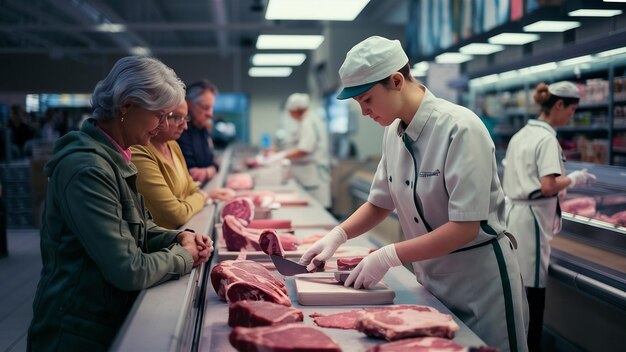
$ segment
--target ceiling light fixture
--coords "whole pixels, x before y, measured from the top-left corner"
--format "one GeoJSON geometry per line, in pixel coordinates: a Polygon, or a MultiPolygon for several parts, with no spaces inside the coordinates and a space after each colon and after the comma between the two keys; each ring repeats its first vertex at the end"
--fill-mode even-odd
{"type": "Polygon", "coordinates": [[[605,57],[612,56],[620,54],[626,53],[626,47],[621,47],[623,48],[619,48],[606,51],[598,53],[597,56],[600,57],[605,57]]]}
{"type": "Polygon", "coordinates": [[[290,76],[293,71],[291,67],[251,67],[248,72],[249,77],[286,77],[290,76]]]}
{"type": "Polygon", "coordinates": [[[324,40],[324,35],[278,35],[260,34],[256,43],[256,49],[291,49],[314,50],[318,48],[324,40]]]}
{"type": "Polygon", "coordinates": [[[472,43],[465,46],[461,47],[459,51],[463,54],[474,55],[487,55],[504,50],[504,48],[502,45],[482,43],[472,43]]]}
{"type": "Polygon", "coordinates": [[[141,56],[150,56],[151,54],[150,49],[145,47],[139,46],[135,47],[130,48],[130,52],[132,55],[141,56]]]}
{"type": "Polygon", "coordinates": [[[96,31],[101,32],[114,33],[125,32],[126,30],[126,26],[122,24],[108,23],[102,23],[95,26],[96,31]]]}
{"type": "Polygon", "coordinates": [[[499,76],[501,80],[506,80],[518,77],[519,76],[519,72],[516,70],[510,70],[512,71],[508,71],[500,73],[499,76]]]}
{"type": "Polygon", "coordinates": [[[526,33],[502,33],[488,39],[488,42],[492,44],[511,45],[522,45],[539,40],[540,36],[536,34],[526,33]]]}
{"type": "Polygon", "coordinates": [[[350,21],[354,20],[368,3],[371,0],[343,0],[339,1],[335,0],[269,0],[265,17],[268,20],[318,20],[341,21],[350,21]]]}
{"type": "Polygon", "coordinates": [[[435,62],[441,64],[458,64],[471,60],[473,57],[470,55],[463,54],[456,52],[448,52],[439,55],[435,57],[435,62]]]}
{"type": "Polygon", "coordinates": [[[298,66],[302,64],[306,59],[306,55],[302,53],[295,53],[289,54],[285,53],[281,54],[272,54],[264,53],[262,54],[256,54],[252,56],[252,64],[256,66],[298,66]]]}
{"type": "Polygon", "coordinates": [[[563,32],[579,27],[581,24],[577,21],[551,21],[541,20],[543,21],[538,21],[529,25],[524,26],[523,29],[526,32],[563,32]]]}
{"type": "Polygon", "coordinates": [[[556,63],[554,62],[549,62],[547,63],[533,66],[529,67],[529,72],[534,73],[542,72],[552,70],[557,68],[558,67],[556,63]]]}
{"type": "Polygon", "coordinates": [[[611,17],[622,14],[623,12],[622,10],[614,9],[579,9],[574,11],[569,12],[568,15],[572,17],[611,17]]]}
{"type": "Polygon", "coordinates": [[[588,62],[593,60],[593,59],[592,55],[586,55],[582,56],[570,59],[560,61],[558,65],[565,66],[577,65],[579,64],[588,62]]]}

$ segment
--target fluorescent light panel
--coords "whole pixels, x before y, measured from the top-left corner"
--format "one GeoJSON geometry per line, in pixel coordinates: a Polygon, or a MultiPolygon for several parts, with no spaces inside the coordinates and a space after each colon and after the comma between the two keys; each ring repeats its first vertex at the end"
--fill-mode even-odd
{"type": "Polygon", "coordinates": [[[444,53],[439,55],[435,57],[435,62],[439,63],[440,64],[457,64],[462,63],[468,61],[472,59],[472,57],[473,56],[454,52],[447,52],[449,53],[444,53]]]}
{"type": "Polygon", "coordinates": [[[270,0],[267,9],[265,16],[266,20],[318,20],[341,21],[350,21],[354,20],[368,3],[371,0],[270,0]]]}
{"type": "Polygon", "coordinates": [[[499,74],[500,79],[504,80],[518,77],[519,76],[519,72],[516,70],[510,70],[512,71],[507,71],[499,74]]]}
{"type": "Polygon", "coordinates": [[[141,56],[150,56],[151,54],[151,53],[150,49],[145,47],[139,46],[135,47],[131,47],[130,52],[132,55],[141,56]]]}
{"type": "Polygon", "coordinates": [[[563,32],[579,27],[581,24],[577,21],[544,21],[538,21],[532,24],[523,27],[524,32],[563,32]]]}
{"type": "Polygon", "coordinates": [[[302,53],[292,53],[274,54],[262,53],[253,55],[252,60],[252,64],[255,66],[298,66],[302,64],[306,59],[306,55],[302,53]]]}
{"type": "Polygon", "coordinates": [[[482,43],[471,43],[471,44],[461,47],[459,51],[463,54],[474,55],[487,55],[504,50],[504,48],[502,45],[482,43]]]}
{"type": "Polygon", "coordinates": [[[534,73],[547,71],[555,69],[558,67],[556,63],[554,62],[549,62],[544,64],[532,66],[529,68],[531,73],[534,73]]]}
{"type": "Polygon", "coordinates": [[[248,72],[250,77],[286,77],[290,76],[293,71],[291,67],[251,67],[248,72]]]}
{"type": "Polygon", "coordinates": [[[623,48],[619,48],[606,51],[598,53],[597,56],[600,57],[605,57],[612,56],[620,54],[626,53],[626,47],[621,47],[623,48]]]}
{"type": "Polygon", "coordinates": [[[320,35],[275,35],[263,34],[258,37],[256,44],[256,49],[299,49],[312,50],[317,49],[324,40],[324,36],[320,35]]]}
{"type": "Polygon", "coordinates": [[[95,26],[96,30],[96,31],[100,32],[113,33],[125,32],[126,30],[126,25],[122,24],[110,23],[102,23],[95,26]]]}
{"type": "Polygon", "coordinates": [[[622,14],[623,12],[622,10],[614,9],[579,9],[574,11],[569,12],[568,15],[572,17],[611,17],[622,14]]]}
{"type": "Polygon", "coordinates": [[[488,42],[492,44],[511,45],[522,45],[539,40],[540,36],[536,34],[526,33],[502,33],[488,39],[488,42]]]}
{"type": "Polygon", "coordinates": [[[582,56],[570,59],[560,61],[559,64],[563,66],[568,66],[575,65],[588,62],[593,60],[593,57],[590,55],[586,55],[582,56]]]}

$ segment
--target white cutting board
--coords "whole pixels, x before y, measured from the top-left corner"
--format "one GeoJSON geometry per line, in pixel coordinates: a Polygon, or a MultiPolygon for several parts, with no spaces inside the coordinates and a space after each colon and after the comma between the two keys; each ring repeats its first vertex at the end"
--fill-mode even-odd
{"type": "Polygon", "coordinates": [[[368,289],[358,289],[344,287],[343,284],[336,281],[333,274],[320,273],[320,277],[295,277],[295,281],[298,301],[301,305],[322,305],[327,306],[350,305],[357,305],[392,304],[395,297],[395,292],[386,285],[382,281],[372,288],[368,289]]]}

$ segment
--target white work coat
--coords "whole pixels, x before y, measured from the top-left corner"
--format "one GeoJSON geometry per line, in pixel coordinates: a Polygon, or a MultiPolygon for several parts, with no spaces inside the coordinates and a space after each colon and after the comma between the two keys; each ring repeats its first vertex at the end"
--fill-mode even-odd
{"type": "Polygon", "coordinates": [[[321,203],[321,205],[327,208],[331,206],[330,184],[331,180],[330,175],[330,161],[328,137],[328,133],[325,122],[309,109],[297,126],[288,142],[289,147],[309,153],[309,155],[291,160],[293,176],[301,184],[304,189],[321,203]]]}
{"type": "Polygon", "coordinates": [[[439,299],[489,345],[504,351],[526,351],[526,332],[528,308],[512,243],[505,234],[504,219],[504,197],[497,174],[494,146],[485,127],[477,116],[468,109],[436,97],[424,87],[425,94],[423,100],[411,123],[404,129],[399,119],[384,129],[383,152],[370,192],[368,201],[375,205],[389,210],[396,209],[406,240],[423,235],[451,221],[482,221],[478,236],[462,250],[437,258],[412,263],[418,281],[439,299]]]}
{"type": "Polygon", "coordinates": [[[518,238],[518,259],[525,287],[544,288],[546,284],[551,250],[550,241],[561,230],[561,219],[557,196],[545,197],[541,192],[541,177],[551,175],[561,175],[565,173],[563,152],[556,137],[556,132],[547,122],[539,120],[529,120],[526,126],[513,136],[508,146],[506,154],[506,165],[503,178],[503,188],[507,197],[506,222],[508,230],[518,238]]]}

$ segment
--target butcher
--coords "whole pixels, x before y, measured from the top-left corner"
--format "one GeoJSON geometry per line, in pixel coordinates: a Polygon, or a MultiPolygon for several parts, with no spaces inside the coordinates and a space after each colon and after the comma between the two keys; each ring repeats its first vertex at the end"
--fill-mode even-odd
{"type": "Polygon", "coordinates": [[[406,240],[382,247],[365,257],[355,268],[345,282],[346,286],[369,288],[378,283],[390,268],[404,264],[412,264],[417,280],[488,344],[502,351],[526,351],[526,322],[527,306],[512,240],[506,232],[504,225],[504,197],[497,174],[494,145],[479,117],[467,109],[437,97],[411,76],[408,58],[398,41],[375,36],[364,40],[349,51],[339,73],[344,87],[337,98],[342,99],[353,98],[360,105],[362,112],[384,127],[382,156],[373,180],[368,200],[347,219],[314,244],[301,257],[300,262],[313,268],[318,262],[328,260],[345,240],[364,234],[396,211],[406,240]]]}
{"type": "Polygon", "coordinates": [[[578,170],[566,175],[564,164],[565,158],[556,136],[555,128],[566,125],[572,118],[579,102],[579,91],[577,86],[571,82],[563,81],[548,85],[541,83],[535,88],[534,99],[541,107],[540,117],[528,121],[527,125],[513,136],[507,148],[503,180],[503,189],[507,197],[506,221],[507,229],[518,237],[518,259],[528,299],[530,316],[528,342],[530,351],[540,351],[540,347],[546,284],[550,253],[550,240],[561,230],[561,213],[559,205],[559,193],[563,194],[566,188],[595,181],[595,176],[584,170],[578,170]]]}

